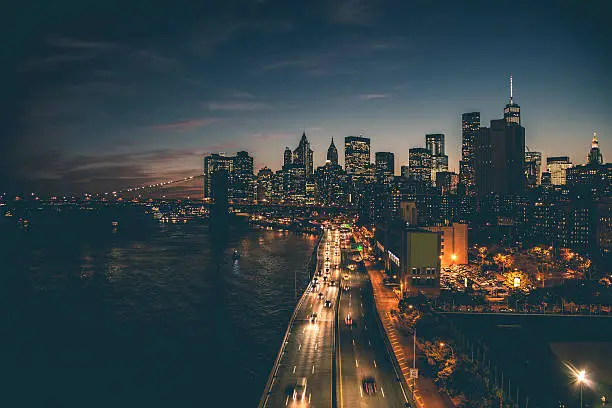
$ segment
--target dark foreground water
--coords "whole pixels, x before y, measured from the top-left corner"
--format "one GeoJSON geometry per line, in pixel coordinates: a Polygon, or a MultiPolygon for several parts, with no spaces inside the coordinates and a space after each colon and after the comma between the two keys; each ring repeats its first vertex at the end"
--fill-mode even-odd
{"type": "Polygon", "coordinates": [[[53,222],[33,222],[27,231],[2,226],[2,257],[0,261],[1,309],[2,382],[1,406],[89,407],[94,406],[170,406],[177,407],[256,406],[283,336],[294,305],[294,270],[297,274],[298,291],[306,285],[307,273],[306,266],[315,243],[314,237],[259,230],[235,229],[225,238],[221,234],[209,233],[207,224],[160,225],[147,218],[120,223],[118,231],[113,234],[110,220],[101,215],[84,217],[72,214],[54,218],[53,222]],[[234,247],[243,255],[236,264],[230,259],[234,247]]]}

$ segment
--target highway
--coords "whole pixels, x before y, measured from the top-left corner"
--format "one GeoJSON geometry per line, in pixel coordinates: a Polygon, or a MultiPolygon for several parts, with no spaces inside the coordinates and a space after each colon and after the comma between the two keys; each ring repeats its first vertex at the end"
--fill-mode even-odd
{"type": "Polygon", "coordinates": [[[327,281],[334,280],[338,282],[340,258],[340,252],[334,250],[336,242],[339,248],[339,234],[327,230],[319,246],[316,277],[319,283],[310,282],[294,313],[294,319],[288,330],[285,347],[280,357],[279,364],[272,369],[271,384],[264,392],[260,407],[331,407],[333,395],[333,379],[332,366],[335,355],[334,348],[335,310],[338,292],[337,284],[333,286],[324,281],[326,269],[330,269],[327,281]],[[294,396],[294,390],[299,389],[296,385],[302,378],[306,378],[306,385],[303,399],[294,396]],[[325,300],[331,300],[331,307],[325,307],[325,300]],[[316,322],[310,321],[313,313],[317,315],[316,322]]]}
{"type": "MultiPolygon", "coordinates": [[[[353,272],[346,270],[350,278],[342,281],[343,287],[348,285],[348,290],[342,290],[339,308],[339,358],[338,407],[409,407],[408,400],[394,371],[384,342],[383,335],[378,325],[371,284],[366,270],[361,262],[353,272]],[[364,392],[362,383],[363,379],[368,377],[374,378],[376,383],[376,394],[368,394],[364,392]],[[349,312],[352,319],[352,324],[347,324],[345,320],[349,312]]],[[[349,249],[343,251],[348,257],[349,249]]]]}

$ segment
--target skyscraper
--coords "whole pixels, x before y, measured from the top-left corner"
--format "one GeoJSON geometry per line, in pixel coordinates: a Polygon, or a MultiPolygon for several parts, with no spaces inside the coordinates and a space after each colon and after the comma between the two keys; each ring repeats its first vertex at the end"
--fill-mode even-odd
{"type": "Polygon", "coordinates": [[[468,194],[473,195],[475,192],[474,186],[475,180],[474,153],[474,149],[473,145],[475,136],[478,134],[480,127],[480,112],[462,113],[462,159],[460,163],[460,181],[464,186],[468,194]]]}
{"type": "Polygon", "coordinates": [[[521,124],[520,110],[520,106],[513,101],[513,89],[512,76],[510,76],[510,96],[509,103],[505,106],[504,113],[504,119],[507,125],[513,123],[519,125],[521,124]]]}
{"type": "Polygon", "coordinates": [[[360,136],[347,136],[345,139],[345,172],[350,175],[364,173],[370,164],[370,139],[360,136]]]}
{"type": "Polygon", "coordinates": [[[286,168],[292,164],[292,152],[290,148],[288,147],[287,146],[284,152],[283,168],[286,168]]]}
{"type": "Polygon", "coordinates": [[[328,149],[327,154],[327,159],[330,163],[334,165],[338,165],[338,153],[337,149],[334,144],[333,137],[332,138],[331,143],[328,149]]]}
{"type": "Polygon", "coordinates": [[[256,190],[255,183],[253,158],[247,151],[239,151],[234,158],[233,170],[230,175],[230,193],[233,200],[250,200],[254,199],[256,190]]]}
{"type": "Polygon", "coordinates": [[[547,157],[547,169],[550,174],[551,180],[551,185],[566,185],[566,169],[570,168],[572,164],[568,156],[559,156],[557,157],[547,157]]]}
{"type": "Polygon", "coordinates": [[[409,151],[409,174],[412,179],[429,184],[431,183],[432,167],[432,157],[430,151],[425,148],[411,148],[409,151]]]}
{"type": "Polygon", "coordinates": [[[603,164],[603,156],[601,152],[599,147],[599,143],[596,136],[596,132],[594,132],[591,147],[591,149],[588,155],[587,160],[588,164],[599,164],[599,165],[603,164]]]}
{"type": "Polygon", "coordinates": [[[526,186],[529,188],[534,188],[540,185],[541,181],[541,173],[542,153],[527,150],[525,153],[525,166],[526,186]]]}
{"type": "Polygon", "coordinates": [[[304,167],[306,177],[310,177],[313,173],[313,152],[310,148],[310,144],[304,132],[301,138],[298,146],[293,152],[293,163],[304,167]]]}
{"type": "Polygon", "coordinates": [[[475,165],[475,181],[477,193],[481,196],[491,193],[498,194],[520,194],[524,192],[525,178],[524,173],[525,129],[517,124],[507,125],[505,119],[492,120],[489,128],[485,127],[481,128],[474,141],[475,165]]]}
{"type": "Polygon", "coordinates": [[[204,167],[203,171],[204,181],[204,199],[211,199],[213,195],[212,190],[212,180],[215,172],[221,170],[226,170],[228,178],[233,171],[234,167],[234,157],[228,157],[223,153],[214,153],[204,158],[204,167]]]}
{"type": "Polygon", "coordinates": [[[426,134],[425,138],[426,142],[426,148],[430,151],[432,156],[439,156],[445,154],[444,139],[444,134],[426,134]]]}
{"type": "Polygon", "coordinates": [[[388,185],[392,181],[394,174],[394,154],[390,152],[375,152],[375,174],[377,183],[388,185]]]}
{"type": "Polygon", "coordinates": [[[436,180],[436,173],[439,172],[448,171],[448,157],[445,153],[444,142],[444,134],[426,134],[426,148],[431,152],[432,160],[432,171],[431,180],[434,181],[436,180]]]}

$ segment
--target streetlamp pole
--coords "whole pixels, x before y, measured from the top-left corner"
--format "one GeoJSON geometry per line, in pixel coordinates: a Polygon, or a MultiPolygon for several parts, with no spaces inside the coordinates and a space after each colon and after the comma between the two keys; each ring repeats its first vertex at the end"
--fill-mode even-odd
{"type": "Polygon", "coordinates": [[[583,408],[583,383],[581,380],[580,385],[580,408],[583,408]]]}

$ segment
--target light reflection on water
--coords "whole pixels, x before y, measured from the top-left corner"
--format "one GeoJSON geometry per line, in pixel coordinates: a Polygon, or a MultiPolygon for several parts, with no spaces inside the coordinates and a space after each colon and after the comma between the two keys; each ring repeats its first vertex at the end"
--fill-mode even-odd
{"type": "MultiPolygon", "coordinates": [[[[64,384],[74,382],[74,393],[93,394],[113,383],[129,384],[127,396],[138,396],[139,405],[156,402],[157,393],[168,389],[182,397],[180,406],[201,406],[208,396],[201,387],[232,395],[232,405],[254,406],[258,401],[294,305],[293,290],[293,270],[298,270],[298,286],[304,287],[307,279],[306,266],[315,241],[305,236],[261,230],[230,233],[226,243],[210,236],[207,225],[162,225],[138,238],[131,238],[125,227],[101,241],[95,231],[55,243],[52,249],[47,243],[49,239],[25,239],[18,250],[21,262],[12,266],[18,276],[26,276],[29,287],[26,300],[31,313],[27,315],[28,327],[33,334],[31,346],[25,338],[18,343],[23,346],[17,365],[27,364],[38,369],[47,384],[55,390],[65,389],[64,384]],[[57,366],[72,368],[66,371],[68,378],[54,375],[57,366]],[[236,263],[231,259],[234,248],[242,255],[236,263]]],[[[30,379],[31,385],[41,385],[34,379],[30,379]]]]}

